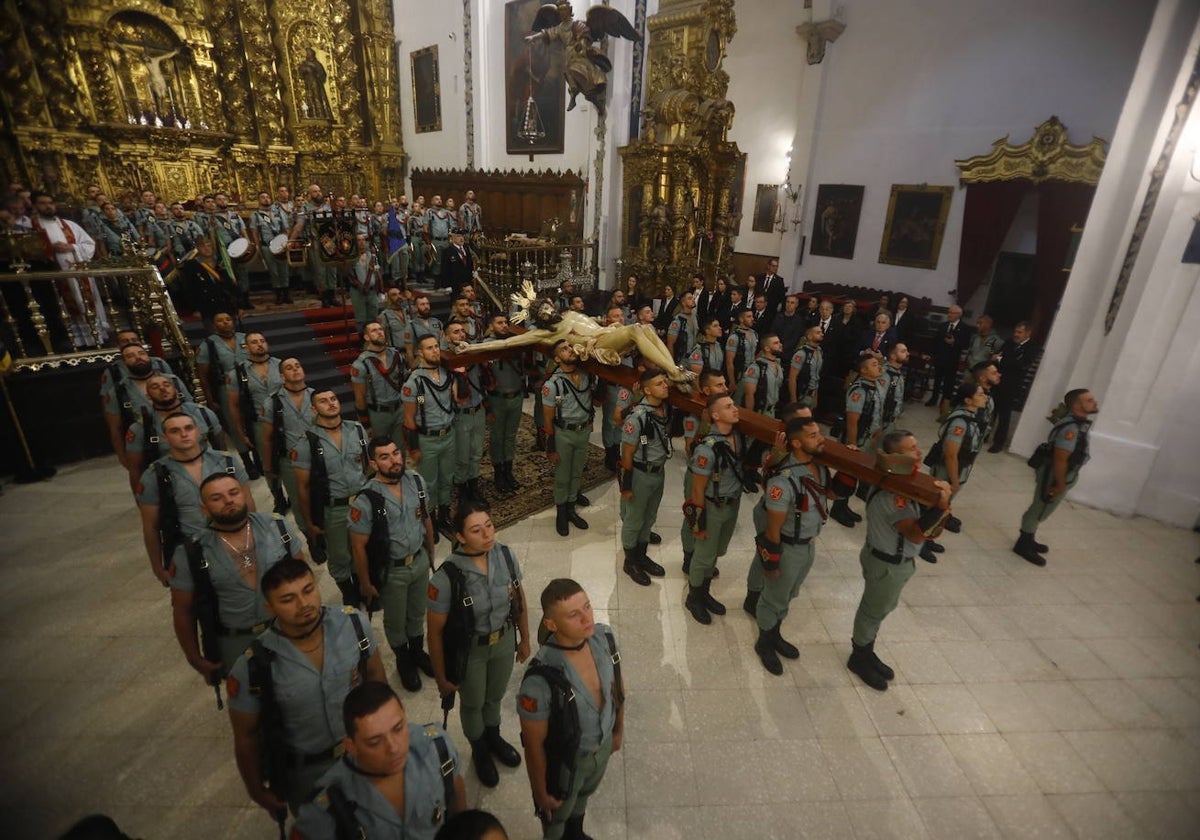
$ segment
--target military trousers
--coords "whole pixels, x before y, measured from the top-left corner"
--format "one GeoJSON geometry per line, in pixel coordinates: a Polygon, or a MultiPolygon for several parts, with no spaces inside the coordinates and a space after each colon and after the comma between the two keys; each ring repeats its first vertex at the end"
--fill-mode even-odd
{"type": "Polygon", "coordinates": [[[453,487],[456,451],[455,442],[457,430],[452,426],[445,436],[427,435],[419,435],[419,447],[421,457],[417,470],[427,484],[427,497],[434,506],[446,506],[450,504],[453,487]]]}
{"type": "Polygon", "coordinates": [[[243,430],[235,427],[229,409],[229,400],[236,400],[241,398],[236,386],[232,391],[223,386],[213,396],[220,403],[216,408],[223,429],[226,433],[227,445],[240,453],[244,453],[249,449],[242,439],[243,430]]]}
{"type": "Polygon", "coordinates": [[[860,552],[860,561],[864,582],[864,590],[854,618],[852,639],[855,645],[865,646],[873,643],[883,621],[897,606],[902,590],[915,571],[913,558],[906,558],[898,564],[892,564],[879,559],[873,554],[869,545],[865,545],[860,552]]]}
{"type": "Polygon", "coordinates": [[[280,478],[289,497],[292,501],[291,510],[298,528],[302,531],[307,531],[308,523],[299,501],[298,487],[295,472],[290,459],[285,455],[276,459],[276,465],[280,478]]]}
{"type": "Polygon", "coordinates": [[[1035,535],[1038,525],[1051,516],[1078,479],[1078,470],[1068,470],[1066,486],[1064,492],[1047,501],[1045,494],[1052,483],[1052,469],[1050,465],[1046,465],[1038,469],[1033,499],[1032,503],[1022,516],[1020,531],[1035,535]]]}
{"type": "Polygon", "coordinates": [[[516,635],[515,628],[509,625],[494,644],[479,644],[477,637],[472,639],[465,678],[459,687],[460,719],[464,734],[470,742],[482,738],[485,728],[501,725],[501,707],[515,663],[516,635]]]}
{"type": "Polygon", "coordinates": [[[386,437],[393,441],[401,449],[406,449],[403,426],[403,413],[398,404],[396,409],[391,411],[369,411],[369,419],[372,437],[386,437]]]}
{"type": "MultiPolygon", "coordinates": [[[[681,520],[680,534],[683,553],[690,555],[694,553],[695,545],[695,539],[694,534],[686,520],[681,520]]],[[[685,500],[690,498],[692,476],[689,470],[684,470],[683,477],[683,497],[685,500]]]]}
{"type": "Polygon", "coordinates": [[[240,293],[244,294],[248,294],[250,289],[249,272],[249,266],[247,262],[232,261],[231,259],[230,264],[240,293]]]}
{"type": "Polygon", "coordinates": [[[432,255],[432,261],[427,272],[435,277],[440,277],[441,273],[441,258],[443,253],[450,243],[448,238],[431,238],[428,248],[432,255]]]}
{"type": "Polygon", "coordinates": [[[554,486],[554,499],[556,505],[573,502],[579,494],[582,476],[588,452],[590,428],[571,430],[556,427],[555,432],[556,451],[560,459],[555,471],[554,486]]]}
{"type": "Polygon", "coordinates": [[[389,270],[391,279],[393,283],[401,287],[405,286],[408,280],[411,249],[406,245],[392,254],[389,260],[389,270]]]}
{"type": "Polygon", "coordinates": [[[459,484],[479,477],[485,432],[487,425],[485,411],[482,405],[473,413],[457,413],[455,423],[455,452],[454,483],[459,484]]]}
{"type": "Polygon", "coordinates": [[[558,840],[564,835],[566,821],[574,817],[584,817],[591,796],[597,791],[605,773],[612,753],[612,738],[611,734],[594,750],[576,755],[575,775],[570,791],[559,808],[553,811],[549,823],[544,826],[543,837],[558,840]]]}
{"type": "Polygon", "coordinates": [[[379,313],[379,302],[378,295],[373,291],[365,291],[357,288],[352,285],[349,290],[349,296],[356,326],[360,335],[364,333],[366,323],[377,320],[379,313]]]}
{"type": "Polygon", "coordinates": [[[523,395],[508,397],[492,394],[489,399],[495,419],[489,429],[489,453],[493,465],[514,461],[517,433],[522,415],[523,395]]]}
{"type": "Polygon", "coordinates": [[[285,259],[277,258],[267,250],[263,253],[263,259],[269,274],[272,289],[283,289],[288,287],[289,283],[289,266],[285,259]]]}
{"type": "Polygon", "coordinates": [[[614,386],[608,386],[605,390],[605,398],[601,409],[602,421],[602,442],[605,447],[620,445],[622,441],[622,428],[615,423],[615,409],[620,387],[614,386]]]}
{"type": "Polygon", "coordinates": [[[348,525],[349,505],[327,505],[324,509],[324,530],[325,552],[330,574],[336,582],[343,583],[349,581],[353,570],[348,525]]]}
{"type": "Polygon", "coordinates": [[[694,587],[702,586],[705,580],[711,578],[719,557],[723,556],[727,551],[737,522],[741,500],[740,494],[730,503],[719,505],[708,499],[706,508],[707,518],[706,538],[701,539],[697,535],[689,575],[689,584],[694,587]]]}
{"type": "MultiPolygon", "coordinates": [[[[756,611],[756,620],[760,629],[769,630],[786,619],[791,601],[796,597],[813,564],[815,556],[815,543],[791,544],[785,542],[782,546],[778,578],[772,579],[763,575],[762,593],[759,599],[756,611]]],[[[761,561],[756,560],[750,565],[761,567],[761,561]]]]}
{"type": "Polygon", "coordinates": [[[325,264],[316,254],[317,246],[314,242],[308,249],[308,259],[304,268],[305,281],[318,292],[331,291],[337,289],[337,270],[336,266],[325,264]]]}
{"type": "MultiPolygon", "coordinates": [[[[762,593],[766,579],[756,550],[747,568],[747,593],[762,593]]],[[[766,526],[766,513],[764,505],[760,502],[752,510],[752,520],[756,534],[764,534],[766,526]]]]}
{"type": "Polygon", "coordinates": [[[624,549],[630,550],[641,544],[649,542],[651,530],[656,521],[658,511],[664,491],[665,477],[663,472],[653,474],[634,468],[632,479],[633,500],[620,499],[621,533],[621,542],[624,549]]]}
{"type": "Polygon", "coordinates": [[[424,635],[430,571],[430,560],[425,549],[421,548],[415,555],[412,563],[407,566],[395,563],[387,569],[385,581],[380,589],[380,605],[383,612],[384,630],[389,646],[394,647],[406,644],[409,639],[424,635]]]}

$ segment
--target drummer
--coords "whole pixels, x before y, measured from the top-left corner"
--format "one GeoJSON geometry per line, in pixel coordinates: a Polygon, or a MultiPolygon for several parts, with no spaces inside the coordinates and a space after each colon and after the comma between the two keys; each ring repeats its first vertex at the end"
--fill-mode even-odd
{"type": "Polygon", "coordinates": [[[248,240],[234,248],[234,243],[238,240],[245,240],[247,235],[245,223],[238,212],[229,205],[229,195],[223,192],[218,192],[212,195],[204,197],[204,215],[200,224],[207,225],[205,232],[209,235],[217,237],[213,244],[223,244],[230,257],[230,263],[239,292],[239,307],[244,310],[255,309],[249,298],[248,240]]]}
{"type": "Polygon", "coordinates": [[[262,256],[269,274],[276,304],[291,303],[289,284],[289,267],[286,261],[287,233],[287,220],[273,201],[267,191],[258,193],[258,207],[251,216],[250,227],[250,240],[262,256]]]}
{"type": "MultiPolygon", "coordinates": [[[[325,306],[336,306],[335,292],[338,280],[336,264],[327,264],[321,260],[316,247],[309,247],[308,252],[308,261],[305,268],[306,281],[318,295],[325,306]]],[[[308,229],[313,217],[319,214],[330,214],[334,210],[328,204],[320,186],[312,183],[308,190],[308,201],[297,211],[290,237],[291,241],[305,241],[310,237],[315,237],[315,230],[308,229]]]]}

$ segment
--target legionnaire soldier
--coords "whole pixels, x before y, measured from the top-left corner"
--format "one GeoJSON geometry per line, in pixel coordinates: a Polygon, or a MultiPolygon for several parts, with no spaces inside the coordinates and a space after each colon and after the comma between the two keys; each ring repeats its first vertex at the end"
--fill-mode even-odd
{"type": "Polygon", "coordinates": [[[725,343],[725,353],[724,368],[727,383],[735,385],[740,381],[740,377],[757,355],[759,340],[757,332],[753,328],[755,314],[749,309],[739,311],[735,320],[735,325],[725,343]]]}
{"type": "Polygon", "coordinates": [[[297,483],[298,504],[308,525],[308,541],[316,563],[328,561],[330,573],[342,594],[345,605],[359,604],[358,586],[354,581],[348,528],[350,500],[365,487],[368,466],[366,429],[359,423],[342,419],[339,399],[330,388],[313,391],[310,398],[316,416],[312,428],[305,433],[305,439],[289,452],[297,483]]]}
{"type": "Polygon", "coordinates": [[[274,565],[261,577],[261,596],[274,620],[235,663],[225,683],[238,770],[251,799],[282,823],[285,802],[294,813],[312,792],[315,782],[341,757],[346,731],[340,709],[350,690],[366,681],[387,682],[383,665],[368,621],[351,607],[324,607],[314,574],[305,561],[287,557],[274,565]]]}
{"type": "MultiPolygon", "coordinates": [[[[208,225],[206,232],[210,235],[218,238],[225,249],[235,240],[247,236],[246,225],[240,214],[229,206],[229,196],[221,191],[213,195],[214,207],[210,209],[207,202],[205,220],[208,225]]],[[[247,262],[231,261],[231,266],[239,291],[239,307],[245,310],[251,310],[255,308],[249,297],[249,267],[247,262]]]]}
{"type": "Polygon", "coordinates": [[[468,190],[458,213],[459,225],[467,239],[467,243],[474,243],[476,235],[482,235],[483,231],[482,220],[483,211],[481,206],[475,199],[475,194],[474,190],[468,190]]]}
{"type": "Polygon", "coordinates": [[[271,393],[260,411],[259,420],[261,426],[263,469],[269,484],[280,481],[286,491],[287,497],[295,503],[289,505],[300,531],[307,531],[307,521],[298,501],[299,495],[290,455],[305,439],[305,433],[311,429],[316,418],[311,399],[313,390],[307,386],[304,369],[297,358],[288,358],[279,363],[282,386],[271,393]]]}
{"type": "Polygon", "coordinates": [[[207,404],[215,407],[221,413],[222,425],[234,435],[231,441],[241,456],[251,477],[258,478],[260,473],[248,446],[238,434],[229,412],[226,383],[230,375],[235,373],[236,363],[247,361],[246,334],[235,330],[234,316],[227,312],[217,312],[213,318],[213,332],[200,343],[196,358],[198,376],[207,404]]]}
{"type": "Polygon", "coordinates": [[[820,377],[824,359],[821,343],[825,335],[818,325],[807,328],[804,344],[797,348],[791,359],[788,376],[788,391],[792,401],[801,403],[816,411],[819,399],[820,377]]]}
{"type": "Polygon", "coordinates": [[[284,256],[277,256],[270,250],[269,246],[274,238],[286,232],[290,227],[288,219],[272,201],[269,192],[263,191],[258,194],[258,208],[252,213],[249,228],[250,239],[263,259],[269,274],[276,304],[291,303],[289,287],[289,267],[284,256]]]}
{"type": "Polygon", "coordinates": [[[710,317],[701,322],[702,330],[697,338],[697,342],[688,355],[686,365],[693,373],[699,374],[706,370],[720,372],[725,376],[724,351],[721,342],[723,331],[720,319],[714,317],[710,317]]]}
{"type": "MultiPolygon", "coordinates": [[[[860,552],[864,589],[854,618],[851,653],[846,666],[874,690],[885,691],[895,672],[875,655],[874,644],[882,622],[897,607],[902,590],[915,571],[914,558],[926,540],[936,536],[950,496],[950,486],[939,480],[940,507],[924,506],[912,500],[878,487],[871,488],[866,508],[867,520],[866,539],[860,552]]],[[[910,460],[915,474],[922,458],[915,436],[905,430],[896,430],[884,436],[881,447],[883,456],[902,456],[910,460]]]]}
{"type": "Polygon", "coordinates": [[[624,553],[623,571],[637,584],[649,586],[651,577],[665,576],[664,568],[647,556],[651,532],[656,520],[665,485],[665,466],[672,456],[672,446],[668,428],[668,416],[665,402],[669,393],[669,383],[662,370],[650,369],[643,372],[639,379],[644,396],[642,401],[631,409],[622,425],[620,490],[621,541],[624,553]]]}
{"type": "Polygon", "coordinates": [[[766,670],[780,676],[784,670],[779,658],[799,659],[799,649],[781,636],[781,624],[787,617],[790,606],[811,568],[815,557],[815,541],[826,519],[826,504],[831,493],[829,468],[815,463],[814,458],[824,451],[825,441],[814,418],[789,420],[786,428],[788,455],[769,479],[755,512],[757,562],[762,568],[763,588],[754,610],[759,633],[754,648],[766,670]]]}
{"type": "MultiPolygon", "coordinates": [[[[227,414],[232,425],[228,432],[239,439],[257,465],[261,468],[267,446],[258,419],[263,414],[270,395],[284,385],[280,370],[281,360],[270,355],[268,342],[264,334],[257,331],[250,331],[245,334],[245,359],[235,362],[233,370],[226,373],[224,384],[227,414]]],[[[274,499],[276,513],[287,513],[288,501],[278,480],[268,481],[274,499]]]]}
{"type": "Polygon", "coordinates": [[[168,226],[171,239],[172,252],[177,265],[190,252],[195,248],[198,240],[204,236],[204,231],[196,220],[187,218],[183,205],[179,202],[171,203],[170,210],[171,216],[168,226]]]}
{"type": "Polygon", "coordinates": [[[428,497],[434,508],[434,530],[451,533],[450,504],[456,459],[455,420],[454,406],[456,397],[453,379],[441,361],[441,351],[437,335],[423,335],[417,342],[419,365],[412,370],[402,388],[403,423],[409,462],[418,470],[426,482],[428,497]]]}
{"type": "MultiPolygon", "coordinates": [[[[986,408],[987,394],[983,387],[972,381],[959,384],[952,401],[953,409],[939,430],[939,438],[925,460],[933,477],[945,481],[951,486],[952,499],[968,479],[977,456],[983,444],[984,435],[977,417],[986,408]]],[[[955,533],[961,531],[961,521],[950,513],[943,522],[945,530],[955,533]]],[[[937,562],[926,549],[936,550],[931,539],[922,548],[921,557],[930,562],[937,562]]]]}
{"type": "Polygon", "coordinates": [[[216,472],[234,476],[242,486],[242,494],[252,512],[254,508],[247,474],[231,453],[208,448],[203,444],[200,431],[192,417],[179,411],[162,420],[163,434],[170,448],[170,452],[150,465],[143,474],[135,493],[141,517],[144,544],[153,574],[167,587],[174,572],[172,561],[176,548],[188,537],[200,537],[206,526],[204,514],[200,507],[199,487],[204,478],[216,472]]]}
{"type": "MultiPolygon", "coordinates": [[[[143,239],[146,246],[154,256],[161,254],[166,258],[171,258],[171,240],[170,219],[165,204],[157,202],[154,206],[152,215],[147,218],[143,232],[143,239]]],[[[169,265],[170,260],[163,261],[160,257],[159,266],[169,265]]]]}
{"type": "Polygon", "coordinates": [[[696,308],[695,297],[690,290],[684,292],[681,297],[679,311],[672,316],[666,331],[665,343],[676,363],[682,365],[687,358],[696,342],[698,333],[698,326],[695,312],[696,308]]]}
{"type": "Polygon", "coordinates": [[[899,418],[903,414],[906,390],[906,377],[905,366],[909,358],[909,351],[905,342],[899,341],[889,349],[884,375],[887,385],[883,396],[882,413],[883,434],[893,430],[899,418]]]}
{"type": "Polygon", "coordinates": [[[344,755],[318,780],[316,797],[300,807],[291,840],[338,840],[349,836],[382,840],[433,840],[450,815],[466,810],[466,794],[457,751],[443,728],[433,723],[422,725],[411,723],[403,705],[389,685],[368,681],[350,691],[342,707],[344,755]]]}
{"type": "Polygon", "coordinates": [[[358,256],[350,267],[347,276],[351,303],[357,328],[362,335],[368,323],[378,319],[379,311],[379,294],[383,291],[384,285],[383,278],[376,257],[369,247],[366,235],[359,234],[357,238],[359,250],[358,256]]]}
{"type": "Polygon", "coordinates": [[[379,314],[379,323],[384,329],[386,343],[390,347],[398,349],[405,356],[406,365],[408,356],[404,342],[404,333],[407,323],[407,317],[405,311],[405,292],[397,287],[392,287],[386,290],[386,305],[379,314]]]}
{"type": "MultiPolygon", "coordinates": [[[[521,417],[524,398],[523,354],[496,359],[491,362],[490,388],[488,392],[490,405],[495,419],[489,430],[489,451],[494,473],[494,482],[498,491],[502,493],[515,493],[522,488],[512,471],[516,448],[516,439],[521,417]]],[[[507,315],[501,313],[492,317],[489,332],[491,338],[502,339],[512,335],[507,315]]]]}
{"type": "Polygon", "coordinates": [[[141,193],[141,203],[133,212],[130,220],[136,229],[143,243],[147,241],[147,227],[155,218],[155,206],[158,200],[153,191],[147,190],[141,193]]]}
{"type": "Polygon", "coordinates": [[[737,521],[743,489],[742,465],[744,446],[741,434],[736,428],[739,418],[739,408],[728,395],[713,395],[706,402],[712,425],[709,433],[697,442],[689,462],[691,484],[683,508],[684,518],[696,538],[689,571],[689,589],[685,606],[698,623],[711,624],[711,614],[724,615],[727,608],[711,595],[711,585],[718,559],[726,553],[737,521]]]}
{"type": "MultiPolygon", "coordinates": [[[[706,407],[699,415],[689,414],[684,417],[684,451],[689,463],[696,442],[708,434],[711,428],[711,419],[706,407]]],[[[724,375],[721,371],[706,368],[699,376],[697,382],[699,399],[706,402],[711,396],[729,394],[724,375]]],[[[695,546],[695,536],[688,522],[685,520],[681,522],[680,532],[683,555],[683,572],[688,575],[695,546]]],[[[690,495],[692,479],[690,471],[686,466],[683,475],[683,486],[682,491],[685,498],[690,495]]],[[[714,568],[714,577],[719,576],[719,570],[714,568]]]]}
{"type": "MultiPolygon", "coordinates": [[[[602,384],[598,383],[603,402],[601,409],[601,436],[605,451],[605,467],[612,472],[617,472],[621,446],[621,423],[617,418],[618,407],[623,403],[631,404],[633,400],[632,390],[616,382],[607,382],[602,384]]],[[[625,322],[622,308],[611,305],[607,313],[607,325],[623,326],[625,322]]],[[[622,365],[634,368],[635,362],[633,356],[624,356],[621,360],[622,365]]]]}
{"type": "Polygon", "coordinates": [[[435,278],[441,276],[443,269],[442,254],[450,244],[450,235],[455,223],[454,215],[444,208],[441,195],[433,195],[431,205],[425,214],[424,221],[425,227],[429,237],[429,246],[432,250],[432,259],[429,271],[435,278]]]}
{"type": "Polygon", "coordinates": [[[419,691],[421,683],[418,667],[432,677],[432,668],[424,648],[427,589],[433,552],[433,527],[427,504],[425,484],[420,476],[405,469],[404,451],[389,438],[377,436],[368,444],[368,453],[375,476],[356,498],[349,511],[349,531],[355,572],[363,602],[368,605],[378,604],[382,608],[385,634],[396,658],[397,670],[403,685],[409,691],[419,691]]]}
{"type": "MultiPolygon", "coordinates": [[[[865,449],[872,446],[882,428],[883,405],[887,384],[879,359],[869,354],[861,357],[856,361],[858,376],[847,390],[845,405],[845,426],[841,441],[852,449],[865,449]]],[[[852,528],[863,518],[848,507],[848,496],[840,496],[830,508],[830,516],[845,527],[852,528]]]]}
{"type": "Polygon", "coordinates": [[[770,417],[774,416],[785,382],[785,373],[778,356],[782,351],[782,343],[778,336],[768,333],[761,338],[761,354],[745,368],[739,386],[742,393],[742,407],[770,417]]]}
{"type": "Polygon", "coordinates": [[[199,488],[201,511],[211,520],[201,533],[177,549],[174,560],[175,574],[170,580],[174,631],[188,664],[211,684],[226,675],[249,645],[265,628],[271,617],[258,593],[263,576],[276,563],[287,557],[303,560],[300,537],[279,514],[251,513],[239,483],[231,476],[219,472],[205,478],[199,488]]]}
{"type": "Polygon", "coordinates": [[[163,422],[167,416],[180,412],[192,417],[200,431],[204,442],[213,449],[224,450],[226,437],[217,414],[207,407],[183,401],[171,378],[157,374],[149,377],[146,385],[153,409],[141,408],[139,420],[129,427],[125,439],[126,450],[131,487],[135,487],[144,471],[151,463],[168,454],[170,449],[163,434],[163,422]]]}
{"type": "Polygon", "coordinates": [[[359,421],[374,436],[386,437],[398,443],[403,444],[402,427],[401,395],[407,372],[403,353],[387,345],[385,330],[378,322],[370,322],[363,328],[364,350],[351,365],[351,385],[359,421]]]}
{"type": "Polygon", "coordinates": [[[1036,566],[1045,566],[1048,546],[1035,540],[1037,527],[1051,515],[1077,481],[1081,468],[1089,461],[1089,433],[1092,423],[1090,416],[1098,412],[1098,402],[1088,389],[1073,389],[1066,394],[1061,405],[1051,417],[1053,424],[1048,439],[1030,459],[1031,466],[1036,465],[1036,478],[1033,501],[1022,517],[1019,538],[1012,551],[1036,566]]]}
{"type": "Polygon", "coordinates": [[[472,749],[472,762],[481,784],[494,788],[500,780],[493,757],[509,768],[520,766],[520,754],[500,735],[501,707],[514,664],[529,659],[531,644],[521,570],[511,549],[495,540],[495,530],[487,505],[470,499],[456,508],[454,526],[457,547],[436,571],[429,584],[428,625],[430,656],[444,710],[450,710],[456,691],[460,701],[460,722],[472,749]]]}
{"type": "Polygon", "coordinates": [[[184,400],[191,401],[190,393],[174,373],[166,361],[150,355],[140,342],[140,337],[134,331],[124,330],[118,333],[119,359],[107,367],[101,376],[100,394],[103,411],[113,449],[122,465],[128,469],[125,444],[125,435],[130,425],[138,420],[143,408],[152,409],[152,401],[147,392],[149,378],[156,374],[171,377],[184,400]]]}
{"type": "Polygon", "coordinates": [[[418,294],[413,299],[414,314],[405,326],[403,337],[404,346],[408,355],[409,369],[414,369],[420,365],[420,357],[418,353],[419,342],[426,336],[432,336],[440,341],[444,328],[442,322],[437,318],[430,315],[430,302],[428,296],[423,294],[418,294]]]}
{"type": "Polygon", "coordinates": [[[554,358],[559,367],[543,386],[543,401],[541,433],[549,462],[555,467],[554,498],[557,510],[556,531],[561,536],[569,535],[569,524],[586,531],[588,524],[574,509],[579,502],[580,488],[594,416],[593,398],[595,382],[591,374],[579,366],[579,357],[573,346],[564,339],[554,345],[554,358]]]}
{"type": "Polygon", "coordinates": [[[587,840],[583,827],[588,803],[599,788],[612,753],[619,751],[623,743],[625,692],[620,663],[622,658],[610,626],[595,623],[591,603],[581,586],[572,579],[554,579],[541,594],[544,630],[550,633],[526,670],[517,699],[517,711],[521,720],[522,740],[535,808],[543,826],[543,837],[567,840],[587,840]],[[574,733],[578,738],[566,739],[564,733],[574,733]]]}
{"type": "Polygon", "coordinates": [[[984,391],[985,403],[982,409],[975,415],[981,434],[981,441],[986,439],[992,427],[996,414],[996,405],[992,390],[1001,383],[1001,374],[996,363],[990,360],[985,360],[978,363],[971,368],[969,377],[966,381],[980,386],[984,391]]]}
{"type": "MultiPolygon", "coordinates": [[[[460,500],[468,498],[485,501],[484,495],[479,486],[480,470],[485,432],[493,419],[486,389],[489,372],[486,364],[459,365],[452,369],[451,374],[454,379],[455,447],[454,483],[460,500]]],[[[462,319],[454,318],[447,325],[445,335],[448,344],[452,347],[467,342],[467,325],[462,319]]]]}
{"type": "Polygon", "coordinates": [[[337,285],[337,264],[325,264],[319,253],[320,249],[316,241],[315,219],[318,214],[328,214],[334,212],[318,184],[311,184],[308,189],[308,200],[296,213],[289,239],[293,241],[301,241],[307,238],[314,240],[308,249],[305,273],[308,284],[312,287],[325,306],[336,306],[335,292],[337,285]]]}

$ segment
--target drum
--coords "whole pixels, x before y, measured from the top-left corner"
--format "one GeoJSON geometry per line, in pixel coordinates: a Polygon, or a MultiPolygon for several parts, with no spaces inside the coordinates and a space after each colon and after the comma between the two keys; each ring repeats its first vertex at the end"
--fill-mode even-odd
{"type": "Polygon", "coordinates": [[[256,252],[256,246],[248,239],[243,237],[232,241],[227,247],[227,253],[232,261],[241,263],[248,262],[253,258],[256,252]]]}
{"type": "Polygon", "coordinates": [[[288,249],[289,239],[287,233],[281,233],[271,239],[268,247],[271,254],[277,257],[282,257],[288,249]]]}
{"type": "Polygon", "coordinates": [[[306,256],[307,244],[301,241],[290,241],[286,243],[286,256],[288,265],[292,267],[303,268],[306,263],[306,256]]]}

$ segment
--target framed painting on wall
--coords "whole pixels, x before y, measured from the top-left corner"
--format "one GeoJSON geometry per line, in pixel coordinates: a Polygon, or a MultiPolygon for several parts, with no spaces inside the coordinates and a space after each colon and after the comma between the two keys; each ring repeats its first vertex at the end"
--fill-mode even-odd
{"type": "Polygon", "coordinates": [[[879,263],[930,269],[936,269],[954,187],[948,186],[906,185],[892,185],[879,259],[879,263]]]}
{"type": "Polygon", "coordinates": [[[779,185],[775,184],[757,184],[754,212],[752,220],[752,230],[756,232],[770,232],[774,230],[779,203],[779,185]]]}
{"type": "Polygon", "coordinates": [[[811,236],[810,254],[845,259],[853,259],[865,188],[861,185],[823,184],[818,187],[816,207],[811,236]]]}
{"type": "Polygon", "coordinates": [[[417,133],[435,132],[442,129],[438,56],[438,46],[434,45],[410,53],[414,107],[414,124],[417,133]]]}
{"type": "Polygon", "coordinates": [[[565,102],[564,51],[556,44],[549,44],[541,39],[528,44],[524,38],[531,33],[534,19],[544,0],[512,0],[505,5],[505,93],[506,151],[510,154],[543,154],[562,153],[564,149],[565,102]]]}

